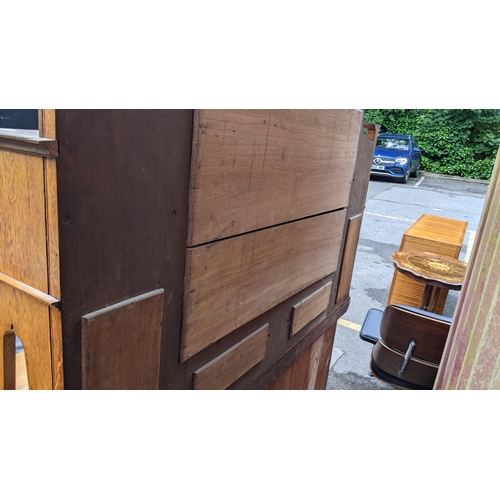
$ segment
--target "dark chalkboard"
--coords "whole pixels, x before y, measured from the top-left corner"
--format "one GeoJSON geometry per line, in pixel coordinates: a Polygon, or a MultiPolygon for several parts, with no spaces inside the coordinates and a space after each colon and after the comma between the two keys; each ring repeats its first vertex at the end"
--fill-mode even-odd
{"type": "Polygon", "coordinates": [[[19,129],[38,130],[38,110],[20,109],[22,110],[4,110],[0,109],[0,128],[19,129]]]}

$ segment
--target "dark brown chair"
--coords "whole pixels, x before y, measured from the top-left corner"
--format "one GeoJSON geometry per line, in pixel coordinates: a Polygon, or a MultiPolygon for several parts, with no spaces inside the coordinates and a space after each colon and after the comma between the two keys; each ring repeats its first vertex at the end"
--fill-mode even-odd
{"type": "Polygon", "coordinates": [[[370,367],[372,372],[377,378],[398,386],[410,389],[432,389],[437,373],[451,323],[451,318],[421,310],[410,306],[393,304],[386,307],[383,312],[377,309],[369,309],[360,332],[360,338],[373,344],[370,367]]]}

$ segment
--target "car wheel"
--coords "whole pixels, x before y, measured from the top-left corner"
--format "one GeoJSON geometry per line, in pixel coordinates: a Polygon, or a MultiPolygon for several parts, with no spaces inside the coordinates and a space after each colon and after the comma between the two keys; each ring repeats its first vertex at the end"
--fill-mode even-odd
{"type": "Polygon", "coordinates": [[[419,162],[415,170],[412,172],[411,177],[416,178],[420,177],[419,176],[420,164],[420,162],[419,162]]]}
{"type": "Polygon", "coordinates": [[[409,176],[408,169],[405,169],[404,176],[404,177],[400,179],[400,182],[404,184],[406,184],[408,182],[409,176]]]}

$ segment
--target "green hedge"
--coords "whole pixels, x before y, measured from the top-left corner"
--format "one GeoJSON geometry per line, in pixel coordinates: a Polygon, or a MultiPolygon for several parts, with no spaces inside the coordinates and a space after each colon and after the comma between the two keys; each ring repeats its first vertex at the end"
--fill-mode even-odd
{"type": "Polygon", "coordinates": [[[489,180],[500,143],[500,110],[476,110],[472,109],[458,110],[431,109],[425,110],[413,109],[409,110],[395,109],[370,109],[365,111],[365,122],[381,124],[381,132],[414,135],[422,152],[422,159],[421,168],[426,171],[477,179],[489,180]]]}

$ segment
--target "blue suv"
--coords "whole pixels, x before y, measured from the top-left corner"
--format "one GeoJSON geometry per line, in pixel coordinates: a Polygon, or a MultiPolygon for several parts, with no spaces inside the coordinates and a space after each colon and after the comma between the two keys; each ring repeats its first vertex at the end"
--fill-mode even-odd
{"type": "Polygon", "coordinates": [[[417,146],[415,139],[410,135],[404,135],[384,133],[378,135],[370,174],[378,176],[389,176],[402,183],[407,183],[410,175],[416,178],[419,174],[421,158],[421,150],[417,146]]]}

